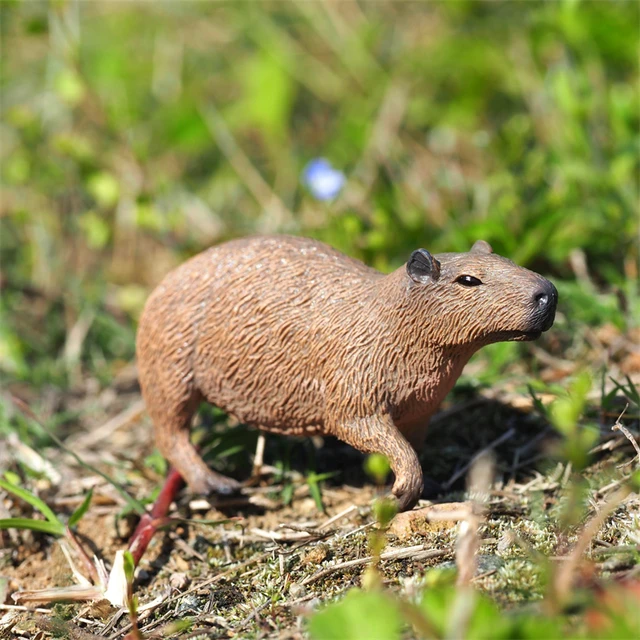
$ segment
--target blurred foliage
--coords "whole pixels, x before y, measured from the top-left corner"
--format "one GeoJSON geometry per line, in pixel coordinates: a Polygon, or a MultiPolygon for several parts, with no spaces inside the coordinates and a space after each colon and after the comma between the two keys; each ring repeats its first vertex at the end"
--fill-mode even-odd
{"type": "MultiPolygon", "coordinates": [[[[505,612],[483,594],[470,592],[456,610],[460,598],[450,585],[441,584],[425,589],[420,602],[414,604],[380,591],[365,592],[352,588],[341,601],[325,605],[309,622],[309,634],[313,640],[362,640],[370,638],[383,638],[387,640],[399,640],[406,637],[431,638],[455,638],[456,624],[462,623],[467,640],[509,640],[515,638],[526,640],[544,640],[561,637],[568,632],[568,637],[585,640],[631,638],[636,636],[638,623],[637,592],[615,587],[599,599],[589,593],[588,605],[581,616],[571,615],[549,615],[537,610],[517,609],[505,612]]],[[[425,577],[428,582],[431,576],[428,572],[425,577]]]]}
{"type": "MultiPolygon", "coordinates": [[[[505,608],[497,605],[497,592],[483,593],[460,579],[467,561],[460,550],[469,529],[474,526],[479,540],[483,526],[471,517],[458,523],[455,571],[439,566],[420,574],[409,574],[400,592],[383,587],[382,574],[377,567],[381,553],[388,541],[383,533],[396,512],[389,502],[375,501],[373,510],[378,524],[369,535],[369,552],[373,559],[360,581],[363,589],[351,588],[338,599],[328,602],[309,615],[308,630],[312,640],[358,640],[366,638],[398,639],[407,637],[428,638],[508,639],[515,638],[534,640],[560,637],[564,634],[572,638],[630,638],[636,636],[640,617],[637,604],[640,582],[633,579],[604,582],[595,579],[596,567],[581,566],[581,579],[576,579],[577,567],[570,567],[572,556],[582,557],[607,519],[640,484],[640,468],[617,481],[623,488],[594,509],[587,490],[588,484],[583,474],[598,435],[586,413],[588,395],[592,387],[592,379],[586,371],[574,376],[566,393],[553,401],[547,410],[534,395],[534,404],[548,416],[563,440],[555,455],[572,475],[561,489],[557,503],[545,513],[541,510],[537,517],[546,519],[546,531],[554,531],[561,541],[577,530],[577,540],[566,555],[552,556],[544,554],[515,534],[516,528],[508,530],[535,568],[537,587],[544,587],[544,595],[535,603],[529,594],[529,606],[505,608]]],[[[616,388],[636,398],[637,392],[629,380],[628,387],[616,382],[616,388]]],[[[507,588],[514,593],[522,587],[514,575],[507,588]]],[[[483,575],[478,565],[474,565],[469,575],[483,575]]],[[[465,500],[472,500],[473,490],[469,488],[465,500]]]]}
{"type": "MultiPolygon", "coordinates": [[[[500,2],[358,3],[262,2],[258,3],[18,1],[1,3],[1,176],[0,231],[3,297],[0,321],[0,366],[6,378],[63,384],[77,378],[79,363],[102,378],[133,357],[135,320],[150,288],[174,265],[208,245],[236,235],[258,232],[294,232],[318,237],[382,269],[397,267],[418,244],[433,250],[467,250],[476,238],[488,239],[499,253],[562,279],[572,280],[571,252],[583,250],[595,285],[638,290],[638,141],[639,115],[637,50],[640,10],[636,2],[500,2]],[[322,156],[348,177],[338,198],[320,203],[300,181],[307,162],[322,156]]],[[[598,312],[578,286],[576,307],[590,317],[598,312]]]]}

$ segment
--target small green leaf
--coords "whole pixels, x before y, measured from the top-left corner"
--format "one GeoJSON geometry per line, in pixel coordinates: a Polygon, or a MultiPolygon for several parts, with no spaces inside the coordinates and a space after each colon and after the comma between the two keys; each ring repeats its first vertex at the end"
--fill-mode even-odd
{"type": "MultiPolygon", "coordinates": [[[[509,632],[511,638],[521,638],[529,640],[546,640],[559,636],[559,630],[563,628],[563,620],[553,617],[548,617],[536,615],[528,613],[515,616],[511,621],[509,632]]],[[[612,635],[611,637],[624,637],[612,635]]]]}
{"type": "Polygon", "coordinates": [[[110,228],[108,224],[99,214],[94,211],[87,211],[84,215],[80,216],[78,222],[80,228],[84,231],[88,245],[93,249],[102,249],[107,245],[110,235],[110,228]]]}
{"type": "Polygon", "coordinates": [[[156,448],[151,454],[144,458],[144,466],[147,468],[152,470],[159,475],[162,476],[166,475],[168,469],[168,465],[167,461],[163,458],[159,451],[156,448]]]}
{"type": "Polygon", "coordinates": [[[533,402],[534,407],[539,414],[544,417],[548,418],[548,412],[546,407],[541,401],[536,394],[535,389],[529,383],[528,390],[533,402]]]}
{"type": "Polygon", "coordinates": [[[292,483],[287,483],[284,487],[281,492],[281,499],[284,505],[289,505],[291,502],[293,497],[294,487],[292,483]]]}
{"type": "Polygon", "coordinates": [[[364,466],[366,472],[377,484],[382,485],[384,484],[391,469],[387,457],[378,453],[370,454],[365,461],[364,466]]]}
{"type": "Polygon", "coordinates": [[[18,336],[12,328],[5,326],[4,322],[0,321],[0,370],[14,374],[24,373],[27,369],[26,362],[24,356],[24,348],[18,336]]]}
{"type": "Polygon", "coordinates": [[[14,485],[19,485],[20,481],[20,476],[14,472],[10,471],[6,471],[4,475],[6,480],[14,485]]]}
{"type": "Polygon", "coordinates": [[[72,69],[67,68],[59,72],[54,81],[54,87],[56,92],[64,101],[73,106],[79,103],[83,98],[85,94],[85,88],[82,80],[76,72],[72,69]]]}
{"type": "Polygon", "coordinates": [[[631,476],[628,481],[628,483],[632,490],[636,493],[640,493],[640,469],[637,469],[631,476]]]}
{"type": "Polygon", "coordinates": [[[48,534],[58,536],[64,535],[64,526],[61,524],[56,524],[52,522],[25,518],[10,518],[6,519],[0,519],[0,530],[5,529],[25,529],[37,531],[48,534]]]}
{"type": "Polygon", "coordinates": [[[318,510],[324,513],[325,509],[322,499],[322,496],[319,481],[319,477],[316,473],[311,473],[307,478],[307,484],[309,488],[310,493],[315,503],[318,510]]]}
{"type": "Polygon", "coordinates": [[[169,637],[171,635],[177,633],[184,633],[189,632],[192,628],[194,624],[194,618],[182,618],[184,619],[174,621],[169,623],[166,627],[164,633],[165,637],[169,637]]]}
{"type": "Polygon", "coordinates": [[[583,403],[592,386],[592,379],[590,373],[586,370],[578,374],[572,383],[570,389],[570,393],[579,401],[583,403]]]}
{"type": "Polygon", "coordinates": [[[74,511],[70,517],[68,522],[68,526],[71,527],[75,526],[85,514],[87,511],[91,501],[93,493],[93,488],[91,488],[87,494],[81,505],[74,511]]]}
{"type": "Polygon", "coordinates": [[[397,512],[397,505],[393,500],[386,498],[380,498],[375,501],[373,507],[373,511],[380,528],[385,529],[389,524],[397,512]]]}
{"type": "MultiPolygon", "coordinates": [[[[515,637],[523,637],[512,635],[512,621],[506,617],[491,600],[479,593],[474,593],[467,604],[470,608],[465,635],[469,640],[479,640],[485,638],[492,638],[496,640],[507,639],[515,637]]],[[[456,609],[461,603],[460,599],[461,595],[452,584],[447,585],[444,581],[436,586],[428,587],[424,592],[420,606],[423,615],[439,634],[445,635],[450,629],[452,616],[456,614],[456,609]]]]}
{"type": "Polygon", "coordinates": [[[131,584],[133,580],[135,569],[135,565],[132,554],[129,550],[126,550],[123,555],[124,566],[123,566],[126,578],[128,583],[131,584]]]}
{"type": "Polygon", "coordinates": [[[363,591],[353,588],[341,601],[328,605],[316,614],[311,620],[309,626],[310,637],[316,640],[368,640],[377,639],[392,640],[399,639],[402,627],[402,622],[397,605],[389,596],[377,591],[363,591]]]}
{"type": "Polygon", "coordinates": [[[94,174],[87,180],[87,189],[99,205],[106,208],[112,207],[117,203],[120,196],[120,186],[117,180],[111,173],[102,171],[94,174]]]}
{"type": "Polygon", "coordinates": [[[432,625],[438,630],[439,634],[444,635],[448,620],[448,614],[451,609],[455,592],[454,586],[442,584],[432,588],[428,588],[424,591],[420,607],[423,613],[432,625]]]}
{"type": "Polygon", "coordinates": [[[58,527],[59,535],[64,534],[64,525],[44,501],[25,489],[4,480],[0,479],[0,488],[13,494],[25,501],[43,514],[48,521],[58,527]]]}
{"type": "Polygon", "coordinates": [[[615,387],[613,391],[614,393],[619,391],[621,393],[631,402],[640,408],[640,393],[634,384],[629,376],[627,374],[626,378],[627,384],[626,386],[620,383],[611,377],[610,378],[613,383],[615,387]]]}
{"type": "Polygon", "coordinates": [[[230,457],[236,454],[245,450],[245,445],[234,445],[222,450],[218,453],[216,453],[216,459],[222,459],[230,457]]]}

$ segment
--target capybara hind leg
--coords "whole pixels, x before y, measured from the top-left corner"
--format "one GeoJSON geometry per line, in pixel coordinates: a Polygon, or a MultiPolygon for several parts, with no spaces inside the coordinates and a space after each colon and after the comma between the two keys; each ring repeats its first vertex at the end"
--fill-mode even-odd
{"type": "Polygon", "coordinates": [[[188,429],[182,429],[177,433],[169,450],[163,450],[163,454],[178,471],[194,493],[205,495],[214,493],[227,494],[237,491],[242,486],[239,482],[223,475],[209,468],[190,441],[188,429]]]}
{"type": "Polygon", "coordinates": [[[195,407],[190,411],[186,411],[160,417],[153,416],[157,444],[162,454],[177,470],[194,493],[206,495],[213,493],[228,494],[237,491],[241,485],[235,480],[218,473],[208,467],[190,440],[190,427],[192,416],[195,411],[195,407]]]}
{"type": "Polygon", "coordinates": [[[423,487],[423,473],[416,452],[409,443],[399,431],[389,416],[383,415],[355,419],[345,424],[339,425],[335,431],[335,436],[365,453],[380,453],[386,456],[395,475],[395,481],[392,488],[392,493],[396,498],[399,511],[405,511],[411,509],[419,500],[423,487]]]}

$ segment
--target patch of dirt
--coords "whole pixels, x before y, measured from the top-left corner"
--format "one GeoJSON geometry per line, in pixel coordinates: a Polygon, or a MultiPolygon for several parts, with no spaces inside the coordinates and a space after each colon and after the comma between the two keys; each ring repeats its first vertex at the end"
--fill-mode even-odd
{"type": "MultiPolygon", "coordinates": [[[[213,500],[209,503],[183,490],[171,513],[190,520],[176,523],[155,535],[137,570],[135,588],[141,607],[139,623],[146,637],[178,638],[196,629],[215,637],[303,638],[304,619],[316,606],[360,585],[371,551],[369,537],[373,527],[372,502],[387,490],[373,486],[362,470],[364,456],[331,438],[308,440],[268,437],[265,458],[265,475],[243,495],[213,500]],[[322,485],[321,497],[325,512],[320,511],[307,478],[312,474],[333,474],[322,485]],[[198,520],[225,521],[215,526],[198,520]]],[[[494,452],[497,473],[487,504],[479,555],[483,563],[475,584],[506,605],[538,598],[543,580],[517,540],[546,555],[565,553],[575,541],[575,534],[559,536],[552,524],[572,470],[549,460],[548,448],[555,437],[543,420],[532,413],[529,398],[504,387],[481,396],[459,397],[436,418],[422,459],[430,495],[440,502],[465,504],[465,479],[471,462],[482,449],[494,452]]],[[[91,429],[70,429],[66,441],[81,458],[106,473],[139,499],[148,499],[161,483],[162,471],[152,453],[151,429],[135,395],[128,391],[126,404],[117,404],[119,411],[91,429]]],[[[137,520],[126,513],[126,503],[113,486],[60,450],[47,450],[47,457],[62,476],[58,485],[38,478],[37,489],[56,513],[68,517],[93,486],[93,502],[77,528],[77,537],[90,557],[97,556],[109,565],[118,549],[124,549],[137,520]]],[[[418,590],[430,566],[448,570],[453,563],[458,525],[454,519],[430,524],[416,513],[400,516],[390,530],[380,569],[381,580],[395,590],[418,590]]],[[[17,590],[50,588],[73,584],[72,572],[59,546],[49,535],[3,531],[0,552],[0,588],[5,578],[5,604],[12,604],[10,594],[17,590]]],[[[623,434],[608,431],[616,418],[605,416],[595,460],[586,473],[592,504],[601,504],[614,488],[635,453],[623,434]]],[[[63,607],[45,604],[52,625],[47,634],[61,628],[113,638],[123,638],[130,629],[128,615],[81,603],[63,607]]],[[[640,511],[640,498],[632,496],[609,518],[598,539],[603,547],[630,545],[630,524],[640,511]]],[[[0,612],[0,631],[11,628],[15,637],[33,637],[34,614],[20,611],[0,612]]],[[[217,418],[208,426],[213,447],[228,448],[252,433],[235,426],[225,442],[225,423],[217,418]]],[[[247,447],[223,461],[224,470],[244,480],[251,462],[247,447]]],[[[12,517],[33,517],[27,504],[4,493],[2,506],[12,517]]],[[[607,570],[620,574],[633,570],[633,565],[608,562],[607,570]]],[[[433,501],[423,500],[420,506],[430,514],[433,501]]],[[[628,428],[637,429],[638,419],[626,418],[628,428]]],[[[34,481],[23,474],[24,487],[35,487],[34,481]]],[[[14,463],[11,470],[20,474],[22,468],[14,463]]],[[[255,443],[255,433],[245,441],[255,443]]]]}

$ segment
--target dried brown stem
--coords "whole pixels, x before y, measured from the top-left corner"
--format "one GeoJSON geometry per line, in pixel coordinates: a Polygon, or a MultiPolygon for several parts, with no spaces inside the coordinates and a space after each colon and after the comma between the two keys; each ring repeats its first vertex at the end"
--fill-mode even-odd
{"type": "Polygon", "coordinates": [[[556,574],[553,586],[557,602],[561,604],[566,602],[573,583],[575,574],[583,556],[590,543],[609,516],[631,492],[631,487],[623,486],[612,496],[608,500],[600,510],[585,526],[574,548],[556,574]]]}
{"type": "MultiPolygon", "coordinates": [[[[390,550],[379,555],[380,560],[396,560],[410,557],[414,559],[432,559],[448,555],[452,552],[447,549],[427,549],[427,545],[417,545],[409,547],[390,550]]],[[[340,563],[322,570],[305,579],[300,586],[307,586],[332,573],[353,567],[367,564],[375,559],[373,555],[340,563]]]]}
{"type": "Polygon", "coordinates": [[[622,412],[619,416],[616,422],[612,427],[612,430],[616,431],[617,430],[621,431],[624,435],[631,443],[635,450],[637,454],[638,459],[638,463],[640,466],[640,447],[634,437],[626,427],[620,422],[629,405],[627,404],[622,412]]]}

